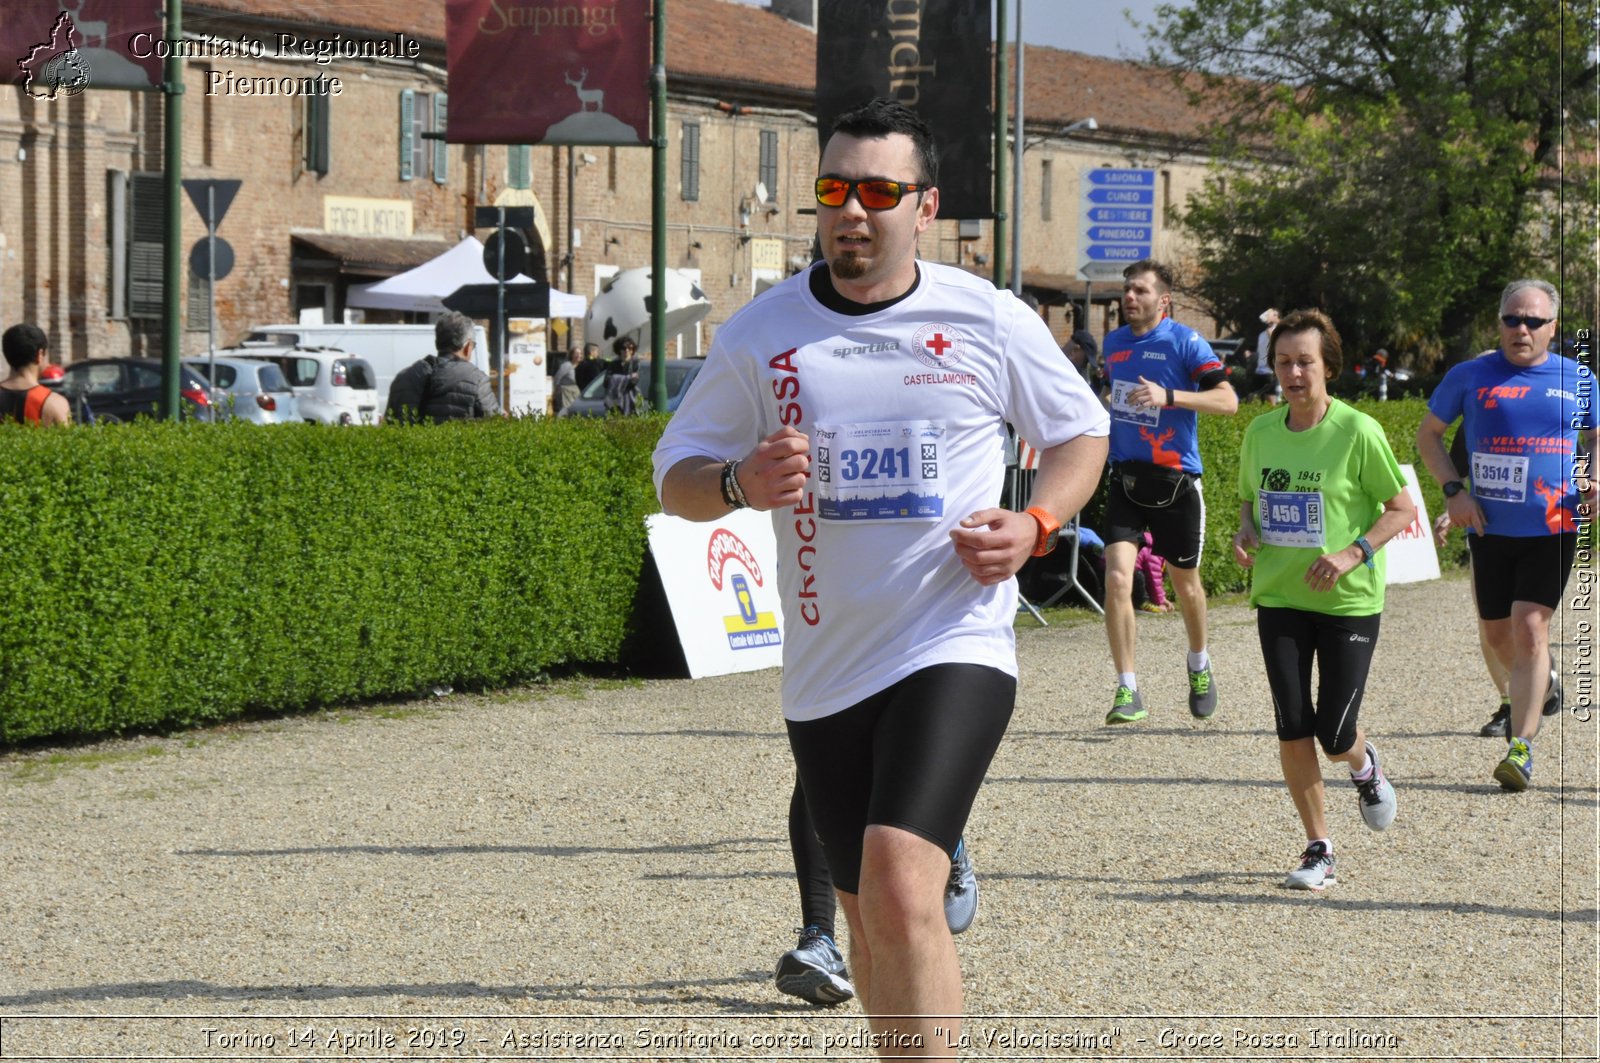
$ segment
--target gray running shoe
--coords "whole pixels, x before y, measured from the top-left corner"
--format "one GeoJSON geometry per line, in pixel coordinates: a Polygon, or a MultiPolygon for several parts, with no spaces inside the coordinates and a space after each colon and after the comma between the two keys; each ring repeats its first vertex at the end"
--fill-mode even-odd
{"type": "Polygon", "coordinates": [[[1301,865],[1295,870],[1290,872],[1284,882],[1284,888],[1317,891],[1336,884],[1334,869],[1335,859],[1324,842],[1310,843],[1301,856],[1301,865]]]}
{"type": "Polygon", "coordinates": [[[844,958],[832,939],[813,926],[801,929],[797,947],[781,956],[775,971],[775,983],[780,992],[798,997],[814,1004],[830,1007],[854,998],[854,988],[848,980],[844,958]]]}
{"type": "Polygon", "coordinates": [[[1527,741],[1521,738],[1513,738],[1510,742],[1506,757],[1498,764],[1493,773],[1493,778],[1500,783],[1502,789],[1513,792],[1522,792],[1528,788],[1533,772],[1533,756],[1527,741]]]}
{"type": "Polygon", "coordinates": [[[1361,815],[1368,826],[1375,831],[1385,830],[1392,822],[1396,814],[1397,804],[1393,787],[1384,775],[1374,746],[1368,741],[1364,746],[1372,768],[1372,774],[1368,780],[1360,782],[1351,779],[1358,792],[1361,815]]]}
{"type": "Polygon", "coordinates": [[[1107,715],[1105,723],[1109,725],[1136,722],[1145,718],[1147,713],[1142,703],[1142,698],[1139,692],[1124,685],[1119,685],[1115,691],[1113,708],[1107,715]]]}
{"type": "Polygon", "coordinates": [[[1479,734],[1483,737],[1508,737],[1509,733],[1510,702],[1502,702],[1490,720],[1481,727],[1479,734]]]}
{"type": "Polygon", "coordinates": [[[952,935],[964,932],[974,920],[979,900],[979,889],[973,866],[963,838],[958,844],[956,851],[952,857],[950,873],[944,895],[944,909],[948,927],[952,935]]]}
{"type": "Polygon", "coordinates": [[[1212,716],[1217,706],[1217,698],[1211,666],[1209,664],[1201,671],[1188,671],[1189,689],[1188,703],[1191,714],[1198,719],[1206,719],[1212,716]]]}
{"type": "Polygon", "coordinates": [[[1563,690],[1560,672],[1554,659],[1552,650],[1550,658],[1549,686],[1545,700],[1542,707],[1542,714],[1547,717],[1557,715],[1563,707],[1563,690]]]}

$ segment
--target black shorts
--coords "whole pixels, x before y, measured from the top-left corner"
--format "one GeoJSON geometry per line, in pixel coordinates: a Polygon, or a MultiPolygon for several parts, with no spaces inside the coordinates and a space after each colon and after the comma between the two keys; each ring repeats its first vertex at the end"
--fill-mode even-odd
{"type": "Polygon", "coordinates": [[[824,848],[833,884],[841,891],[858,894],[864,834],[868,824],[892,826],[917,834],[952,854],[962,836],[971,807],[1013,711],[1017,681],[998,669],[972,664],[941,664],[920,670],[841,712],[812,721],[788,721],[786,725],[813,827],[824,848]]]}
{"type": "Polygon", "coordinates": [[[1578,537],[1575,532],[1523,537],[1469,534],[1467,538],[1472,560],[1472,572],[1479,616],[1485,620],[1509,619],[1514,601],[1532,602],[1554,610],[1559,608],[1575,557],[1578,537]]]}
{"type": "Polygon", "coordinates": [[[1141,470],[1138,463],[1120,463],[1113,466],[1107,491],[1102,536],[1107,545],[1122,542],[1141,544],[1146,529],[1152,534],[1154,552],[1178,569],[1195,569],[1199,565],[1205,538],[1205,507],[1200,477],[1185,473],[1177,485],[1151,480],[1147,471],[1141,470]],[[1125,474],[1135,477],[1134,492],[1130,494],[1124,479],[1125,474]]]}
{"type": "Polygon", "coordinates": [[[1335,616],[1288,608],[1258,607],[1258,632],[1274,706],[1277,736],[1283,743],[1315,736],[1325,752],[1334,756],[1348,751],[1354,744],[1361,701],[1379,631],[1381,613],[1364,616],[1335,616]],[[1314,659],[1319,673],[1316,699],[1312,700],[1311,677],[1314,659]]]}

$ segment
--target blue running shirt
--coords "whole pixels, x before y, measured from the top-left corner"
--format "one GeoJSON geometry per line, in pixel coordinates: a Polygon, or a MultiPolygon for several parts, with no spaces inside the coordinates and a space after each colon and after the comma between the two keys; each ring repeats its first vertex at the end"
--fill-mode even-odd
{"type": "Polygon", "coordinates": [[[1200,377],[1224,367],[1207,342],[1192,329],[1165,317],[1154,329],[1136,338],[1127,325],[1110,332],[1104,343],[1105,369],[1112,388],[1112,416],[1110,438],[1110,461],[1141,461],[1183,470],[1199,476],[1203,470],[1197,442],[1197,414],[1191,410],[1168,408],[1153,410],[1133,408],[1124,396],[1139,384],[1140,377],[1176,391],[1197,391],[1200,377]]]}
{"type": "Polygon", "coordinates": [[[1428,410],[1448,425],[1460,417],[1472,468],[1472,493],[1484,512],[1488,534],[1525,537],[1576,531],[1576,509],[1580,500],[1572,475],[1578,432],[1594,430],[1594,375],[1584,364],[1552,354],[1537,366],[1517,367],[1497,351],[1452,367],[1430,398],[1428,410]]]}

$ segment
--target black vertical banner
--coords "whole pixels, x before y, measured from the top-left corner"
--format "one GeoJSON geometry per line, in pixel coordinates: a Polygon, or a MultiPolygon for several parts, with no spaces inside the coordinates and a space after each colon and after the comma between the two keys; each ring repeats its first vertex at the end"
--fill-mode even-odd
{"type": "Polygon", "coordinates": [[[992,151],[993,143],[991,35],[990,0],[819,0],[817,34],[816,106],[820,141],[825,142],[835,118],[878,95],[896,99],[917,111],[933,130],[940,151],[940,216],[946,218],[988,218],[993,216],[992,151]]]}

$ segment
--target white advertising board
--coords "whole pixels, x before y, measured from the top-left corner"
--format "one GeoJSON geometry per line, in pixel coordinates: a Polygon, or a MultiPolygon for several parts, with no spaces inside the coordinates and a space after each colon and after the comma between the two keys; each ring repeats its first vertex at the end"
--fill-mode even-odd
{"type": "Polygon", "coordinates": [[[647,518],[648,538],[691,676],[697,678],[781,666],[782,616],[778,586],[776,544],[769,514],[739,509],[714,522],[692,522],[660,513],[647,518]]]}
{"type": "Polygon", "coordinates": [[[1405,478],[1407,490],[1416,506],[1417,516],[1411,525],[1385,545],[1384,549],[1387,554],[1387,584],[1407,583],[1439,578],[1441,574],[1436,547],[1432,535],[1432,524],[1412,465],[1402,464],[1401,469],[1405,478]]]}
{"type": "Polygon", "coordinates": [[[542,320],[525,320],[521,321],[521,329],[509,332],[507,345],[508,389],[507,411],[516,416],[547,413],[550,388],[546,363],[546,351],[542,320]]]}

